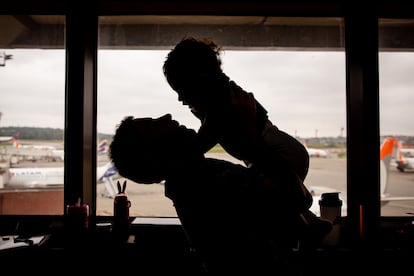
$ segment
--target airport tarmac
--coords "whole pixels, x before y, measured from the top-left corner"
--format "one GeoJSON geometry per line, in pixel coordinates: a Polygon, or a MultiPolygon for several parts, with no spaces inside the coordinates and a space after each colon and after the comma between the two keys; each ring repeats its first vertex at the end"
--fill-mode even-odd
{"type": "MultiPolygon", "coordinates": [[[[127,180],[127,191],[130,202],[131,200],[130,216],[148,216],[167,217],[176,216],[176,214],[171,201],[164,196],[164,184],[152,184],[148,185],[138,184],[127,180]]],[[[346,159],[342,158],[333,157],[331,158],[311,158],[309,172],[305,182],[308,187],[317,186],[325,186],[340,191],[340,197],[346,200],[346,159]]],[[[396,168],[392,167],[390,176],[388,193],[393,196],[414,196],[414,172],[399,172],[396,168]]],[[[389,203],[381,209],[382,216],[410,216],[414,211],[414,201],[401,201],[389,203]]],[[[97,203],[97,215],[113,215],[113,199],[98,196],[97,203]]],[[[241,162],[225,154],[210,154],[207,156],[233,161],[241,164],[241,162]]],[[[104,193],[104,185],[99,183],[97,189],[98,195],[104,193]]],[[[122,183],[123,179],[119,179],[122,183]]]]}
{"type": "MultiPolygon", "coordinates": [[[[177,216],[171,201],[164,196],[164,184],[149,184],[151,185],[137,184],[128,180],[127,183],[127,192],[131,203],[130,216],[147,216],[166,217],[177,216]]],[[[346,201],[346,159],[333,156],[329,158],[318,158],[314,157],[310,159],[310,167],[308,175],[305,181],[305,185],[309,187],[316,186],[321,186],[331,188],[339,191],[342,199],[346,201]]],[[[388,193],[392,196],[414,196],[414,172],[399,172],[395,167],[391,167],[391,171],[389,181],[388,193]]],[[[408,213],[414,213],[414,201],[404,201],[390,202],[381,209],[383,216],[412,216],[408,213]]],[[[104,184],[97,184],[97,215],[102,215],[109,216],[113,214],[113,199],[103,196],[105,192],[104,184]]],[[[16,165],[16,167],[32,167],[55,166],[63,166],[63,162],[44,162],[46,161],[30,162],[25,161],[16,165]]],[[[224,153],[212,153],[207,156],[231,161],[237,163],[241,162],[224,153]]],[[[109,159],[105,156],[99,156],[99,164],[106,163],[109,159]]],[[[363,183],[358,183],[358,185],[363,185],[363,183]]],[[[124,181],[121,177],[120,181],[124,181]]]]}

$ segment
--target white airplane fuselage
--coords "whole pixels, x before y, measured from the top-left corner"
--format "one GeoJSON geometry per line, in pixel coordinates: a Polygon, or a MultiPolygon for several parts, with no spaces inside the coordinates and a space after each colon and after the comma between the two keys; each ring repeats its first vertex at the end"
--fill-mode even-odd
{"type": "MultiPolygon", "coordinates": [[[[19,189],[55,187],[63,187],[64,183],[64,166],[58,167],[36,167],[14,168],[8,168],[4,174],[6,177],[4,185],[6,188],[19,189]]],[[[117,177],[117,171],[112,164],[109,162],[104,165],[97,167],[96,177],[97,175],[97,183],[104,183],[109,196],[112,197],[116,194],[112,178],[117,177]]]]}
{"type": "Polygon", "coordinates": [[[64,171],[63,167],[44,167],[40,168],[9,168],[9,179],[7,182],[7,187],[20,187],[31,188],[35,187],[58,186],[62,186],[64,182],[64,171]]]}

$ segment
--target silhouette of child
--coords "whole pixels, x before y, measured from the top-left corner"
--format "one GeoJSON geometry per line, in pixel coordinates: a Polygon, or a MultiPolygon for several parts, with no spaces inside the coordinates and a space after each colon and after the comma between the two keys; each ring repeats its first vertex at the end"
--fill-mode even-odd
{"type": "Polygon", "coordinates": [[[192,113],[202,122],[198,132],[198,141],[202,151],[206,152],[218,143],[230,154],[236,158],[243,160],[248,167],[254,168],[263,173],[268,180],[269,196],[279,195],[278,208],[285,206],[287,211],[298,213],[306,225],[313,225],[316,231],[323,236],[330,231],[331,227],[329,222],[319,220],[309,209],[312,204],[312,196],[303,183],[308,172],[309,164],[309,156],[305,147],[295,138],[281,130],[270,121],[266,110],[255,98],[253,93],[245,91],[226,75],[221,69],[220,47],[214,42],[208,39],[198,39],[189,36],[178,43],[168,54],[163,66],[163,72],[171,88],[178,94],[178,98],[184,105],[188,105],[192,113]]]}

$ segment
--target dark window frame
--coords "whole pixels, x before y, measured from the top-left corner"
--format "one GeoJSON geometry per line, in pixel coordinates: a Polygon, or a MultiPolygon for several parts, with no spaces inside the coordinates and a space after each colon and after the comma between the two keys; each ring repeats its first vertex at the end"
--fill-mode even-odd
{"type": "Polygon", "coordinates": [[[80,195],[90,205],[92,225],[95,219],[96,207],[96,153],[91,150],[96,148],[96,94],[98,19],[99,15],[213,15],[248,16],[261,15],[295,17],[337,17],[344,18],[345,36],[346,71],[347,153],[347,179],[348,209],[346,222],[351,244],[360,245],[377,246],[381,227],[379,196],[379,129],[378,22],[379,18],[413,18],[412,11],[413,4],[391,2],[371,5],[346,4],[342,1],[332,1],[325,3],[317,1],[311,2],[292,1],[288,3],[276,2],[272,3],[252,1],[225,1],[220,3],[171,1],[113,1],[97,0],[92,8],[87,2],[38,0],[37,1],[17,0],[2,2],[2,10],[10,14],[66,15],[66,78],[65,143],[65,178],[64,205],[74,202],[80,195]],[[378,160],[375,165],[370,160],[378,160]]]}

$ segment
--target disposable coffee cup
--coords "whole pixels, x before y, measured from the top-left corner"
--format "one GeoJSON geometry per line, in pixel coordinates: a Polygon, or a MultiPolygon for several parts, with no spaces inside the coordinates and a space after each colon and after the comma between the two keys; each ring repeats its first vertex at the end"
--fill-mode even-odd
{"type": "Polygon", "coordinates": [[[342,201],[339,197],[339,192],[333,192],[331,193],[323,193],[319,201],[320,211],[320,218],[326,220],[330,221],[333,225],[332,231],[325,236],[322,242],[323,245],[331,247],[334,246],[338,246],[340,241],[341,219],[341,215],[342,201]]]}

